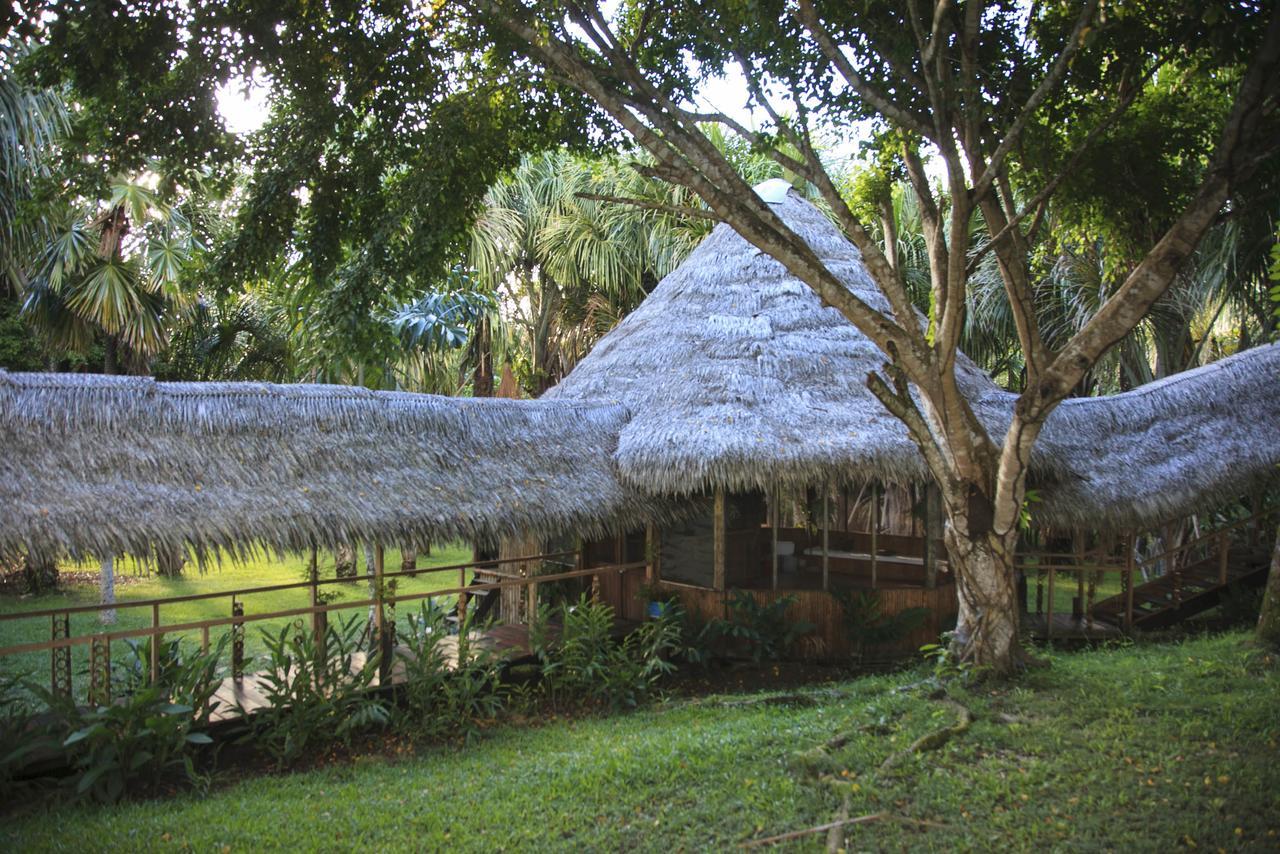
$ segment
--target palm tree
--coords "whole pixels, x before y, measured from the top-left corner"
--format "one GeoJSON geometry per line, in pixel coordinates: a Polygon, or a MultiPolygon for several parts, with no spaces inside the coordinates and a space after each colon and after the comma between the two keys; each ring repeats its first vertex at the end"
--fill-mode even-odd
{"type": "Polygon", "coordinates": [[[62,350],[83,352],[101,335],[105,342],[104,373],[118,372],[122,345],[136,362],[157,353],[167,343],[169,315],[182,312],[193,304],[193,296],[181,287],[184,268],[203,247],[181,205],[166,204],[152,186],[155,176],[113,181],[106,201],[56,202],[39,217],[47,239],[30,262],[24,313],[52,346],[62,350]]]}

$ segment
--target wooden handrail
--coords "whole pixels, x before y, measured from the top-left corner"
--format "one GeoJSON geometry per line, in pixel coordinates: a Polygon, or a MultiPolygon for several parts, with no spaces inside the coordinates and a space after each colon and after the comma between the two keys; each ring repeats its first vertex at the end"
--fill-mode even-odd
{"type": "MultiPolygon", "coordinates": [[[[371,598],[345,602],[327,603],[277,611],[218,618],[208,620],[112,631],[9,646],[0,648],[0,657],[61,648],[90,642],[95,638],[114,640],[138,637],[146,637],[232,625],[348,609],[367,608],[376,605],[378,599],[371,598]]],[[[629,563],[598,566],[548,575],[506,580],[463,587],[385,597],[382,601],[388,603],[411,602],[433,597],[494,590],[562,580],[608,572],[620,573],[644,568],[644,560],[629,563]]]]}
{"type": "Polygon", "coordinates": [[[1192,540],[1153,556],[1137,561],[1137,566],[1145,566],[1167,558],[1225,534],[1250,522],[1268,517],[1280,511],[1274,508],[1267,510],[1259,511],[1249,516],[1207,532],[1192,540]]]}
{"type": "MultiPolygon", "coordinates": [[[[116,602],[111,604],[97,604],[63,607],[31,611],[0,613],[0,621],[97,611],[173,604],[219,598],[306,588],[321,585],[357,583],[368,579],[367,575],[340,578],[329,578],[247,588],[241,588],[186,595],[116,602]]],[[[505,558],[383,573],[383,579],[422,575],[428,573],[487,568],[498,564],[550,559],[577,554],[573,550],[515,558],[505,558]]]]}

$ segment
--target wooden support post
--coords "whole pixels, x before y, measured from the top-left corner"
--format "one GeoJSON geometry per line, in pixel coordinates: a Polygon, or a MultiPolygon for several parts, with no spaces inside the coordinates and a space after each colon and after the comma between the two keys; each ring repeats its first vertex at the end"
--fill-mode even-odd
{"type": "Polygon", "coordinates": [[[201,652],[207,654],[210,647],[210,635],[208,626],[201,626],[201,652]]]}
{"type": "Polygon", "coordinates": [[[1073,604],[1073,618],[1078,620],[1084,617],[1085,583],[1083,567],[1085,563],[1086,536],[1084,531],[1078,529],[1073,533],[1075,560],[1077,568],[1076,575],[1076,594],[1073,604]]]}
{"type": "Polygon", "coordinates": [[[1127,535],[1125,539],[1126,554],[1123,575],[1125,602],[1124,623],[1123,627],[1126,633],[1131,633],[1133,629],[1134,581],[1136,540],[1135,534],[1131,531],[1127,535]]]}
{"type": "Polygon", "coordinates": [[[776,489],[770,492],[770,519],[771,541],[771,583],[772,589],[776,590],[778,585],[778,532],[779,516],[778,507],[779,497],[776,489]]]}
{"type": "Polygon", "coordinates": [[[106,634],[98,634],[92,638],[90,646],[90,679],[88,699],[90,705],[105,706],[111,704],[111,684],[110,641],[106,634]]]}
{"type": "Polygon", "coordinates": [[[392,662],[392,633],[385,612],[385,594],[384,581],[385,561],[384,546],[380,543],[374,546],[375,630],[379,660],[379,684],[384,684],[390,674],[392,662]]]}
{"type": "Polygon", "coordinates": [[[923,558],[926,589],[935,589],[937,585],[938,542],[941,538],[941,495],[936,483],[931,480],[924,485],[924,549],[923,558]]]}
{"type": "Polygon", "coordinates": [[[652,587],[660,581],[660,529],[654,524],[650,523],[646,527],[645,554],[646,563],[645,572],[645,583],[652,587]]]}
{"type": "MultiPolygon", "coordinates": [[[[72,691],[71,646],[51,648],[51,692],[56,696],[71,698],[72,691]]],[[[56,641],[70,636],[70,617],[68,613],[51,615],[51,640],[56,641]]]]}
{"type": "Polygon", "coordinates": [[[871,589],[877,589],[878,531],[880,523],[879,483],[873,481],[871,491],[872,510],[871,515],[870,561],[871,589]]]}
{"type": "Polygon", "coordinates": [[[724,591],[726,580],[725,574],[726,528],[726,502],[725,493],[722,488],[717,488],[714,501],[713,520],[713,588],[718,591],[724,591]]]}
{"type": "Polygon", "coordinates": [[[309,593],[309,605],[312,610],[311,617],[313,640],[317,649],[322,645],[324,632],[321,625],[322,613],[316,610],[319,604],[318,573],[318,547],[312,546],[309,557],[308,578],[310,585],[308,589],[309,593]]]}
{"type": "Polygon", "coordinates": [[[1230,534],[1226,531],[1221,531],[1218,536],[1218,548],[1219,552],[1218,573],[1219,584],[1226,586],[1228,580],[1228,571],[1230,540],[1230,534]]]}
{"type": "Polygon", "coordinates": [[[158,685],[160,672],[159,655],[160,645],[162,638],[158,631],[160,624],[160,605],[156,602],[152,607],[152,632],[150,636],[150,685],[158,685]]]}
{"type": "Polygon", "coordinates": [[[243,679],[244,661],[244,641],[245,627],[243,622],[233,619],[245,616],[243,603],[233,596],[231,608],[233,620],[232,627],[232,653],[231,674],[233,679],[238,680],[243,679]]]}
{"type": "Polygon", "coordinates": [[[462,592],[458,594],[457,606],[458,628],[460,636],[466,631],[466,620],[468,605],[468,594],[464,591],[467,585],[466,580],[466,568],[460,568],[458,586],[462,592]]]}
{"type": "Polygon", "coordinates": [[[830,484],[824,486],[822,506],[822,591],[829,591],[829,540],[830,518],[829,510],[830,484]]]}
{"type": "Polygon", "coordinates": [[[1048,597],[1046,621],[1046,640],[1052,640],[1054,610],[1055,606],[1055,568],[1052,565],[1048,570],[1048,597]]]}

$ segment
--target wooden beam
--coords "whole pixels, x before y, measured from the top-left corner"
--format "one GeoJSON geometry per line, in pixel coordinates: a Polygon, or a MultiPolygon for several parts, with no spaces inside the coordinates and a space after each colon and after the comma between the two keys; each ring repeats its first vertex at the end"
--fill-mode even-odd
{"type": "Polygon", "coordinates": [[[646,526],[645,555],[646,562],[645,579],[646,584],[652,587],[660,581],[660,567],[661,531],[657,525],[651,523],[646,526]]]}
{"type": "Polygon", "coordinates": [[[778,534],[779,514],[778,509],[779,497],[776,488],[771,491],[769,503],[770,507],[771,553],[771,588],[776,591],[778,587],[778,572],[779,568],[778,549],[778,534]]]}
{"type": "Polygon", "coordinates": [[[824,486],[822,506],[822,589],[826,592],[829,588],[829,531],[830,525],[829,510],[830,484],[824,486]]]}
{"type": "Polygon", "coordinates": [[[718,488],[715,493],[713,517],[713,588],[718,591],[725,591],[726,525],[726,503],[724,490],[718,488]]]}
{"type": "Polygon", "coordinates": [[[937,563],[939,558],[937,544],[941,537],[941,500],[940,491],[935,482],[931,480],[926,483],[924,490],[924,558],[925,584],[926,589],[935,589],[937,584],[937,563]]]}
{"type": "Polygon", "coordinates": [[[873,482],[871,490],[871,515],[870,562],[871,588],[875,590],[877,586],[878,536],[878,530],[880,523],[879,482],[873,482]]]}

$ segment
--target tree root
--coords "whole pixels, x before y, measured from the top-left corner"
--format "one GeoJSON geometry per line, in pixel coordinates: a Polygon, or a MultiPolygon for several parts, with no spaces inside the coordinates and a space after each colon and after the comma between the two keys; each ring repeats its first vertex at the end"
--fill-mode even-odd
{"type": "Polygon", "coordinates": [[[969,709],[955,700],[947,698],[940,701],[955,710],[958,716],[958,722],[923,735],[904,750],[889,756],[880,766],[880,772],[890,770],[902,761],[915,753],[936,750],[945,745],[950,739],[967,731],[973,722],[974,716],[969,709]]]}

